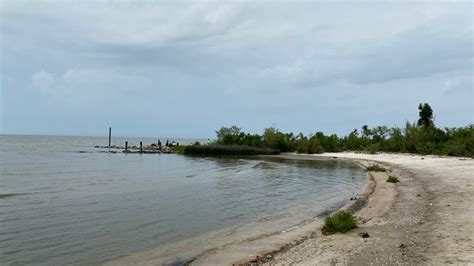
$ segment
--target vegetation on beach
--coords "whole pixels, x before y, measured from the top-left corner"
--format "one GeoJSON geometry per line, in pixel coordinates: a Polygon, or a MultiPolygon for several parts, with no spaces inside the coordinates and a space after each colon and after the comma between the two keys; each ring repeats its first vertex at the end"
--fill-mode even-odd
{"type": "Polygon", "coordinates": [[[333,234],[340,232],[343,233],[351,230],[358,227],[357,226],[356,222],[351,213],[340,211],[333,214],[329,215],[325,218],[325,223],[321,230],[324,235],[328,235],[333,234]]]}
{"type": "Polygon", "coordinates": [[[371,128],[367,125],[362,126],[360,130],[354,129],[348,135],[340,137],[335,134],[329,135],[319,132],[305,136],[302,132],[297,135],[290,133],[284,133],[274,127],[266,128],[262,135],[246,133],[236,126],[224,127],[216,131],[217,139],[210,145],[195,145],[184,147],[181,153],[186,154],[211,156],[230,155],[242,155],[273,154],[279,152],[292,152],[312,154],[327,152],[340,152],[345,151],[366,152],[372,154],[379,152],[389,152],[406,153],[427,154],[474,157],[474,124],[465,127],[453,128],[439,128],[435,126],[433,111],[429,104],[424,103],[418,106],[419,118],[415,123],[407,122],[403,128],[397,127],[378,126],[371,128]]]}
{"type": "Polygon", "coordinates": [[[181,146],[177,152],[181,154],[188,155],[207,156],[211,157],[218,156],[240,156],[263,155],[271,155],[278,154],[278,151],[273,149],[256,147],[241,145],[221,145],[214,144],[210,145],[197,145],[181,146]]]}
{"type": "Polygon", "coordinates": [[[397,177],[393,176],[389,176],[387,180],[387,182],[394,183],[398,183],[399,181],[397,177]]]}
{"type": "Polygon", "coordinates": [[[380,166],[375,164],[376,165],[371,165],[366,168],[367,171],[378,172],[384,172],[386,171],[385,168],[384,168],[380,166]]]}

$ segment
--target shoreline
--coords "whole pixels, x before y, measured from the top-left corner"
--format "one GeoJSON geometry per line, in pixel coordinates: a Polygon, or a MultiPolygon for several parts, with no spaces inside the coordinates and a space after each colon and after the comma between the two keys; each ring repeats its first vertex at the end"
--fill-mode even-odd
{"type": "MultiPolygon", "coordinates": [[[[279,257],[283,257],[290,253],[296,248],[309,242],[316,242],[321,246],[320,240],[327,241],[325,240],[333,235],[323,236],[320,230],[324,223],[324,217],[328,214],[338,211],[346,211],[351,213],[354,215],[368,206],[368,203],[372,196],[376,191],[376,184],[386,180],[384,172],[367,172],[367,181],[360,193],[357,194],[355,199],[349,203],[332,210],[327,210],[317,216],[320,220],[319,223],[315,223],[309,236],[301,236],[297,239],[293,239],[279,248],[260,254],[256,254],[261,258],[256,265],[277,265],[281,262],[279,257]]],[[[354,164],[365,171],[368,166],[375,163],[369,160],[365,160],[341,158],[334,156],[318,156],[305,154],[287,153],[286,154],[265,156],[262,157],[268,157],[279,158],[287,160],[306,160],[329,161],[336,160],[354,164]]],[[[247,265],[252,264],[248,258],[227,263],[230,265],[247,265]]],[[[302,261],[296,260],[288,261],[286,259],[282,265],[295,264],[300,264],[302,261]]],[[[377,163],[382,165],[387,169],[389,166],[384,163],[377,163]]],[[[200,263],[196,264],[192,263],[189,265],[205,265],[200,263]]],[[[316,262],[311,262],[311,264],[315,263],[320,264],[321,260],[316,262]]],[[[266,250],[270,250],[270,248],[265,248],[266,250]]]]}
{"type": "MultiPolygon", "coordinates": [[[[369,197],[375,191],[376,181],[373,172],[367,172],[368,178],[367,182],[362,189],[361,194],[358,193],[355,200],[351,200],[351,202],[333,210],[328,210],[317,216],[323,218],[325,214],[340,210],[341,211],[348,211],[354,213],[365,207],[369,197]]],[[[287,160],[309,160],[328,161],[332,161],[336,160],[340,161],[344,161],[347,163],[351,163],[364,170],[370,165],[369,161],[353,159],[338,158],[334,156],[330,157],[322,157],[311,155],[305,154],[285,153],[287,154],[263,156],[262,157],[267,157],[279,158],[287,160]]]]}
{"type": "MultiPolygon", "coordinates": [[[[229,227],[207,233],[181,241],[163,245],[158,248],[140,251],[129,255],[103,262],[104,265],[126,265],[130,264],[147,265],[227,265],[256,253],[257,251],[266,252],[283,247],[285,250],[289,248],[288,242],[292,240],[297,239],[291,246],[296,243],[300,243],[312,235],[310,234],[321,226],[327,210],[336,210],[352,202],[348,200],[355,195],[359,195],[366,186],[368,178],[366,171],[350,161],[341,161],[328,164],[334,167],[339,164],[348,175],[353,174],[359,184],[351,190],[346,190],[342,195],[338,190],[334,190],[327,198],[321,198],[321,202],[317,201],[313,203],[296,206],[290,210],[285,210],[280,213],[271,213],[260,219],[235,228],[229,227]],[[188,252],[178,252],[177,248],[188,246],[188,252]],[[295,213],[289,217],[288,213],[295,213]],[[207,245],[211,240],[213,244],[207,245]],[[176,251],[177,256],[173,255],[176,251]]],[[[278,163],[293,164],[285,160],[277,160],[278,163]]],[[[263,158],[257,158],[258,161],[267,160],[263,158]]],[[[350,181],[350,176],[343,175],[350,181]]]]}
{"type": "MultiPolygon", "coordinates": [[[[357,265],[380,264],[465,264],[474,263],[474,208],[472,204],[474,200],[474,160],[469,158],[425,156],[406,154],[380,154],[374,155],[350,153],[328,153],[320,155],[306,155],[284,154],[283,157],[310,158],[337,158],[384,165],[388,172],[378,172],[372,173],[375,182],[373,191],[369,194],[366,206],[355,212],[359,227],[347,233],[324,236],[319,232],[317,236],[282,252],[277,252],[264,264],[273,265],[281,265],[352,264],[357,265]],[[387,173],[397,176],[401,183],[394,184],[386,183],[387,173]],[[363,232],[369,233],[369,239],[358,235],[363,232]]],[[[234,262],[236,264],[246,264],[244,260],[234,262]]]]}
{"type": "MultiPolygon", "coordinates": [[[[379,264],[443,264],[452,263],[459,264],[474,263],[474,204],[474,175],[474,160],[469,158],[429,156],[405,154],[380,154],[372,155],[345,152],[310,155],[284,154],[270,157],[301,160],[335,160],[355,163],[362,167],[376,163],[385,167],[388,172],[369,172],[367,182],[355,201],[351,202],[338,209],[353,211],[359,227],[347,233],[323,236],[320,230],[323,224],[322,214],[296,228],[290,228],[281,232],[239,243],[219,247],[181,261],[179,265],[248,265],[254,256],[261,256],[258,264],[273,265],[309,265],[350,264],[358,265],[379,264]],[[401,182],[394,184],[386,182],[388,175],[395,175],[401,182]],[[362,238],[359,233],[368,233],[370,238],[362,238]]],[[[133,260],[136,265],[157,265],[153,257],[143,261],[133,260]]],[[[119,265],[125,261],[114,261],[108,265],[119,265]]],[[[169,265],[178,265],[171,261],[169,265]]]]}
{"type": "MultiPolygon", "coordinates": [[[[312,220],[301,223],[298,227],[292,228],[258,239],[247,241],[245,246],[235,243],[223,249],[213,250],[200,254],[185,264],[188,265],[246,265],[251,264],[252,257],[259,256],[258,263],[253,263],[253,265],[267,262],[273,265],[275,257],[290,251],[306,242],[316,239],[321,239],[321,234],[320,229],[324,223],[324,218],[326,214],[334,211],[341,210],[356,211],[363,208],[367,203],[369,197],[375,190],[375,182],[374,175],[368,173],[366,183],[359,193],[357,193],[357,199],[333,209],[328,209],[315,216],[312,220]]],[[[280,155],[262,155],[257,157],[264,158],[277,158],[287,160],[303,160],[326,161],[336,161],[352,164],[364,170],[369,164],[362,160],[356,160],[330,157],[315,157],[310,155],[292,154],[284,154],[280,155]]]]}

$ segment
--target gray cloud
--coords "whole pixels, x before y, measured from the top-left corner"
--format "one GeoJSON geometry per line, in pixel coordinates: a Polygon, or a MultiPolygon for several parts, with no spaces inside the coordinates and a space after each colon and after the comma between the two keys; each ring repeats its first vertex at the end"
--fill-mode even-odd
{"type": "MultiPolygon", "coordinates": [[[[196,135],[210,135],[223,123],[237,123],[251,130],[258,130],[273,123],[292,131],[312,131],[317,123],[320,129],[341,132],[365,122],[363,116],[375,111],[373,122],[391,124],[403,122],[420,101],[430,100],[450,116],[439,122],[449,125],[472,122],[472,115],[461,115],[472,110],[472,81],[474,52],[472,2],[447,3],[437,2],[416,3],[344,2],[302,2],[288,3],[275,1],[258,3],[230,1],[226,2],[162,2],[122,1],[118,2],[96,1],[77,2],[53,1],[7,1],[2,2],[1,14],[2,58],[3,126],[5,131],[15,131],[17,125],[11,113],[28,115],[13,99],[35,95],[35,101],[29,101],[30,106],[46,104],[49,108],[73,115],[84,121],[91,119],[79,113],[85,108],[93,109],[108,101],[119,103],[127,108],[112,108],[110,117],[119,117],[124,111],[143,114],[131,106],[137,102],[153,116],[164,111],[155,109],[156,99],[160,99],[162,108],[172,108],[175,113],[159,119],[163,123],[194,117],[212,117],[196,135]],[[396,106],[390,116],[377,113],[377,106],[367,102],[367,97],[378,103],[391,96],[396,106]],[[331,122],[321,117],[313,119],[314,112],[331,113],[331,122]],[[176,110],[170,102],[161,99],[178,101],[185,110],[176,110]],[[399,97],[394,89],[413,96],[399,97]],[[440,95],[450,95],[445,100],[440,95]]],[[[183,125],[170,134],[179,134],[187,129],[183,125]]],[[[104,121],[92,120],[97,126],[104,121]]],[[[55,116],[48,111],[45,116],[55,116]]]]}

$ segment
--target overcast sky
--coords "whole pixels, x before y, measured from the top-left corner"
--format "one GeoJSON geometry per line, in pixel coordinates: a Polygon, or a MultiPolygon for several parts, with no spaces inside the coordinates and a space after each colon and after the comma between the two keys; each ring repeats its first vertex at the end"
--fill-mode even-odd
{"type": "Polygon", "coordinates": [[[221,1],[217,2],[199,1],[39,1],[1,0],[1,132],[27,134],[106,135],[108,126],[112,125],[115,135],[132,136],[214,137],[214,131],[222,126],[238,125],[246,131],[258,133],[272,125],[284,131],[311,133],[316,131],[345,134],[364,125],[403,125],[406,120],[416,121],[418,102],[429,102],[434,109],[438,126],[464,126],[473,122],[474,111],[473,84],[474,42],[473,1],[429,2],[335,2],[221,1]]]}

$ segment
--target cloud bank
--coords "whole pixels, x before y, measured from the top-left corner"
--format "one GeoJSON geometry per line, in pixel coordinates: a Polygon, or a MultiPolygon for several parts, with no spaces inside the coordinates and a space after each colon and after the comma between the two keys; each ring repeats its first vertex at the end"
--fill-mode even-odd
{"type": "Polygon", "coordinates": [[[466,2],[312,2],[267,2],[233,1],[224,2],[202,1],[195,2],[101,1],[2,1],[1,34],[2,133],[74,134],[99,135],[109,124],[119,129],[120,135],[158,136],[212,137],[214,130],[223,125],[237,124],[249,131],[258,132],[273,124],[284,130],[308,133],[320,130],[344,134],[363,124],[402,125],[406,119],[416,120],[418,102],[429,102],[434,108],[439,126],[460,126],[473,122],[473,72],[474,44],[472,2],[466,2]]]}

